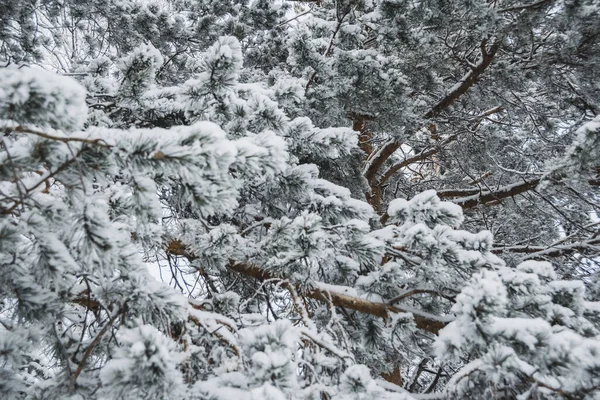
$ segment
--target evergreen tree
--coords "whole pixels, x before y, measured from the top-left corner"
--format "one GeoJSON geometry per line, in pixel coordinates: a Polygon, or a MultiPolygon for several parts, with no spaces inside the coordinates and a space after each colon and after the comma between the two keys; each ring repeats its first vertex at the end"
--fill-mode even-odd
{"type": "Polygon", "coordinates": [[[0,397],[10,399],[457,399],[599,399],[600,393],[599,175],[600,171],[599,1],[592,0],[490,1],[319,0],[313,1],[63,0],[0,0],[0,360],[0,397]]]}

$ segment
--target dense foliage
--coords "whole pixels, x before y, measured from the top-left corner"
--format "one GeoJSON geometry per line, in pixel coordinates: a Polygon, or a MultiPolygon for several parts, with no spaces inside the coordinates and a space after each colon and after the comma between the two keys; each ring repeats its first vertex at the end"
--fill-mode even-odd
{"type": "Polygon", "coordinates": [[[600,0],[311,0],[0,0],[0,397],[8,399],[406,399],[600,399],[600,42],[600,0]]]}

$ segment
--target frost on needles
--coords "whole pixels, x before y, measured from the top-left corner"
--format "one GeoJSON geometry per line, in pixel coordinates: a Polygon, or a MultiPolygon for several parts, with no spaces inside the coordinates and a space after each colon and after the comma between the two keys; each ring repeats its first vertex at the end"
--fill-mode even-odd
{"type": "Polygon", "coordinates": [[[0,323],[0,399],[370,400],[375,399],[600,399],[599,174],[599,4],[594,1],[500,1],[416,2],[384,0],[307,1],[200,1],[0,2],[0,323]]]}

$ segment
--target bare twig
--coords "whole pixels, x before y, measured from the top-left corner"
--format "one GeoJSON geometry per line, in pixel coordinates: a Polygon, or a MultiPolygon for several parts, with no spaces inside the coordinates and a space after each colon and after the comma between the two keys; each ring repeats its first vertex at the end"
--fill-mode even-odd
{"type": "Polygon", "coordinates": [[[85,351],[81,361],[77,368],[71,376],[70,385],[71,391],[75,389],[76,380],[83,370],[87,361],[91,355],[94,349],[99,343],[103,336],[107,333],[109,329],[117,318],[125,311],[125,307],[122,307],[113,315],[96,336],[88,346],[85,351]]]}
{"type": "Polygon", "coordinates": [[[12,131],[20,133],[26,133],[35,135],[46,139],[51,140],[59,141],[65,143],[74,142],[78,142],[109,149],[114,146],[108,144],[102,139],[91,139],[72,137],[64,137],[51,135],[44,132],[30,129],[19,125],[18,127],[8,129],[9,132],[12,131]]]}

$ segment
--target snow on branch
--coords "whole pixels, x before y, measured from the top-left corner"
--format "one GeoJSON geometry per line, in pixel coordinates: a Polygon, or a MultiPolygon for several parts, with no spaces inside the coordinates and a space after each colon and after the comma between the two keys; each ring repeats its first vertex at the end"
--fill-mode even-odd
{"type": "MultiPolygon", "coordinates": [[[[448,107],[452,105],[458,98],[464,94],[474,85],[489,66],[494,58],[501,44],[500,40],[494,39],[488,49],[486,38],[481,43],[481,57],[474,67],[465,74],[458,83],[448,90],[443,98],[441,99],[423,115],[423,119],[430,119],[435,117],[448,107]]],[[[392,139],[383,145],[372,158],[364,170],[364,175],[369,182],[373,183],[376,176],[381,167],[400,146],[401,144],[398,140],[392,139]]]]}
{"type": "MultiPolygon", "coordinates": [[[[414,309],[409,310],[403,307],[391,305],[387,302],[373,301],[358,297],[352,294],[347,294],[343,293],[343,287],[338,291],[335,286],[329,285],[324,286],[316,281],[314,288],[304,291],[303,295],[309,298],[325,303],[331,302],[335,307],[341,307],[385,319],[391,318],[391,314],[408,312],[413,314],[417,328],[436,334],[451,320],[447,317],[440,317],[414,309]]],[[[227,267],[231,270],[246,276],[262,281],[275,278],[271,273],[255,265],[245,262],[238,262],[231,259],[227,267]]],[[[171,254],[184,257],[192,261],[196,256],[188,251],[184,244],[178,241],[171,241],[167,248],[167,252],[171,254]]]]}

